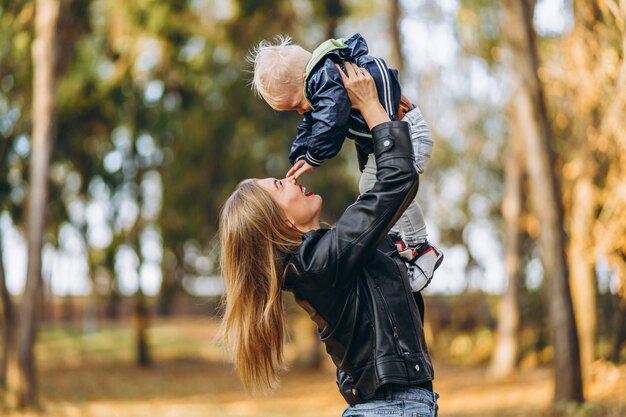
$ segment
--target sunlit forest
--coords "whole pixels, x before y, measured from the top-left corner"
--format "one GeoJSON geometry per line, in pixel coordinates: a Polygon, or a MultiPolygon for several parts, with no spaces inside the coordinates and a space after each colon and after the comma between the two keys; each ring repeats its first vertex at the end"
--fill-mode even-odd
{"type": "MultiPolygon", "coordinates": [[[[244,391],[217,337],[224,287],[219,268],[218,216],[223,202],[244,178],[284,177],[290,166],[287,156],[301,118],[296,112],[276,112],[252,93],[248,53],[261,40],[285,33],[309,51],[325,40],[363,34],[371,53],[398,69],[403,93],[421,108],[436,140],[428,171],[421,176],[418,197],[426,216],[430,240],[445,252],[445,260],[425,292],[425,333],[435,368],[434,388],[440,395],[440,417],[516,416],[625,417],[626,405],[626,0],[1,0],[0,9],[0,415],[16,416],[187,416],[339,416],[346,406],[335,385],[335,370],[306,312],[288,297],[287,369],[275,394],[253,398],[244,391]]],[[[354,146],[347,139],[340,154],[301,181],[324,198],[323,220],[329,228],[358,195],[358,163],[354,146]]]]}

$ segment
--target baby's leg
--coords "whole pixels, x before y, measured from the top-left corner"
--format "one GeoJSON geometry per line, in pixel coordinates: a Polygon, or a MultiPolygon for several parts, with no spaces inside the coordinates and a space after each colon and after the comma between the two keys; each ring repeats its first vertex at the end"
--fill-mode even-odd
{"type": "Polygon", "coordinates": [[[426,227],[423,214],[420,206],[416,200],[414,200],[400,218],[397,223],[400,227],[404,241],[409,246],[406,250],[399,252],[401,256],[407,260],[409,282],[413,291],[420,291],[429,284],[433,276],[435,269],[437,269],[443,260],[443,253],[437,248],[431,245],[427,241],[427,236],[426,227]]]}
{"type": "MultiPolygon", "coordinates": [[[[367,162],[359,180],[359,191],[361,195],[370,190],[371,190],[376,182],[376,178],[377,168],[374,155],[369,153],[367,162]]],[[[391,233],[400,234],[400,230],[397,223],[391,228],[391,233]]]]}
{"type": "MultiPolygon", "coordinates": [[[[411,253],[405,253],[405,257],[409,260],[409,279],[413,291],[419,291],[428,285],[433,276],[434,272],[439,266],[443,259],[443,253],[437,248],[429,244],[427,240],[427,232],[423,212],[416,199],[407,209],[398,221],[404,240],[411,250],[411,253]]],[[[433,140],[430,129],[423,117],[419,108],[415,107],[404,116],[402,120],[409,123],[411,132],[411,138],[414,150],[416,166],[420,174],[424,173],[432,154],[433,140]]]]}
{"type": "Polygon", "coordinates": [[[372,189],[376,181],[376,175],[377,169],[375,160],[373,154],[369,154],[368,158],[362,173],[359,180],[359,191],[361,195],[368,191],[372,189]]]}
{"type": "Polygon", "coordinates": [[[400,229],[405,242],[410,246],[414,247],[418,246],[427,240],[427,232],[423,212],[416,198],[409,206],[401,216],[396,224],[400,229]]]}
{"type": "MultiPolygon", "coordinates": [[[[424,173],[432,154],[433,142],[432,135],[429,127],[421,113],[420,109],[416,106],[405,115],[402,120],[409,123],[411,134],[411,140],[413,145],[417,170],[420,174],[424,173]]],[[[427,240],[427,232],[423,212],[416,199],[407,209],[398,222],[405,241],[409,245],[414,247],[421,244],[427,240]]]]}
{"type": "MultiPolygon", "coordinates": [[[[441,251],[427,243],[426,227],[422,211],[417,201],[413,201],[401,216],[397,223],[392,228],[390,232],[400,236],[404,235],[404,242],[397,242],[398,252],[402,258],[406,260],[410,284],[413,291],[420,291],[430,283],[435,269],[439,266],[443,258],[441,251]],[[403,246],[405,241],[410,247],[403,246]]],[[[377,168],[374,155],[370,154],[359,181],[359,192],[363,194],[372,189],[376,181],[377,168]]]]}
{"type": "Polygon", "coordinates": [[[433,144],[433,139],[431,131],[422,114],[419,108],[417,106],[407,113],[402,120],[409,123],[411,131],[411,138],[413,145],[416,163],[416,165],[420,174],[425,172],[432,154],[433,144]]]}

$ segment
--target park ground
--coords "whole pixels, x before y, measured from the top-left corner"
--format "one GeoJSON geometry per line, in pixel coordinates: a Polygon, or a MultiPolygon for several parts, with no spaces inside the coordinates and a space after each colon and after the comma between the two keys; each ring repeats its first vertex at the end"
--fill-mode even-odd
{"type": "MultiPolygon", "coordinates": [[[[42,332],[37,348],[40,372],[39,385],[43,411],[5,412],[8,417],[218,417],[288,417],[323,417],[340,416],[345,405],[336,388],[332,366],[325,364],[315,371],[294,367],[284,375],[280,389],[274,395],[252,399],[245,394],[215,341],[216,323],[209,319],[190,317],[153,323],[150,335],[154,365],[146,370],[135,366],[132,360],[132,336],[127,326],[109,326],[104,330],[88,334],[78,330],[51,330],[42,332]]],[[[486,377],[484,366],[461,367],[435,363],[437,372],[435,388],[440,394],[440,417],[500,417],[555,416],[550,407],[553,385],[552,370],[544,367],[527,369],[505,380],[495,381],[486,377]]],[[[593,365],[595,381],[588,389],[588,403],[581,407],[567,409],[562,413],[569,417],[626,417],[626,365],[617,366],[600,361],[593,365]]]]}

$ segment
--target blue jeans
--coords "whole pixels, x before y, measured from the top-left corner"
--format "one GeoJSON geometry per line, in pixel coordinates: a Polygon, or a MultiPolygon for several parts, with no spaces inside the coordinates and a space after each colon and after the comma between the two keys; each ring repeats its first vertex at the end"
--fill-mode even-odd
{"type": "Polygon", "coordinates": [[[420,388],[408,388],[395,390],[389,395],[379,394],[373,399],[365,403],[351,405],[343,412],[342,417],[381,417],[385,416],[394,417],[437,417],[438,411],[437,399],[440,397],[437,393],[428,391],[420,388]]]}

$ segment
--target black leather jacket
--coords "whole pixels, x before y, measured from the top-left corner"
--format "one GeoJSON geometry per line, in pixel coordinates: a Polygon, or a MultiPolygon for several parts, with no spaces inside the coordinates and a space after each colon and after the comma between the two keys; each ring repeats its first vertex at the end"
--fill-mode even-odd
{"type": "Polygon", "coordinates": [[[299,304],[305,308],[317,325],[319,335],[336,366],[340,391],[347,402],[353,404],[367,401],[373,397],[376,389],[386,384],[415,385],[433,380],[433,367],[425,343],[421,314],[409,285],[406,267],[398,255],[395,246],[387,234],[392,226],[414,198],[418,188],[418,176],[415,166],[408,124],[404,122],[388,122],[373,128],[374,149],[378,170],[376,183],[372,190],[359,197],[357,201],[346,209],[334,228],[316,230],[305,234],[299,250],[289,259],[285,275],[284,289],[293,292],[299,304]]]}

